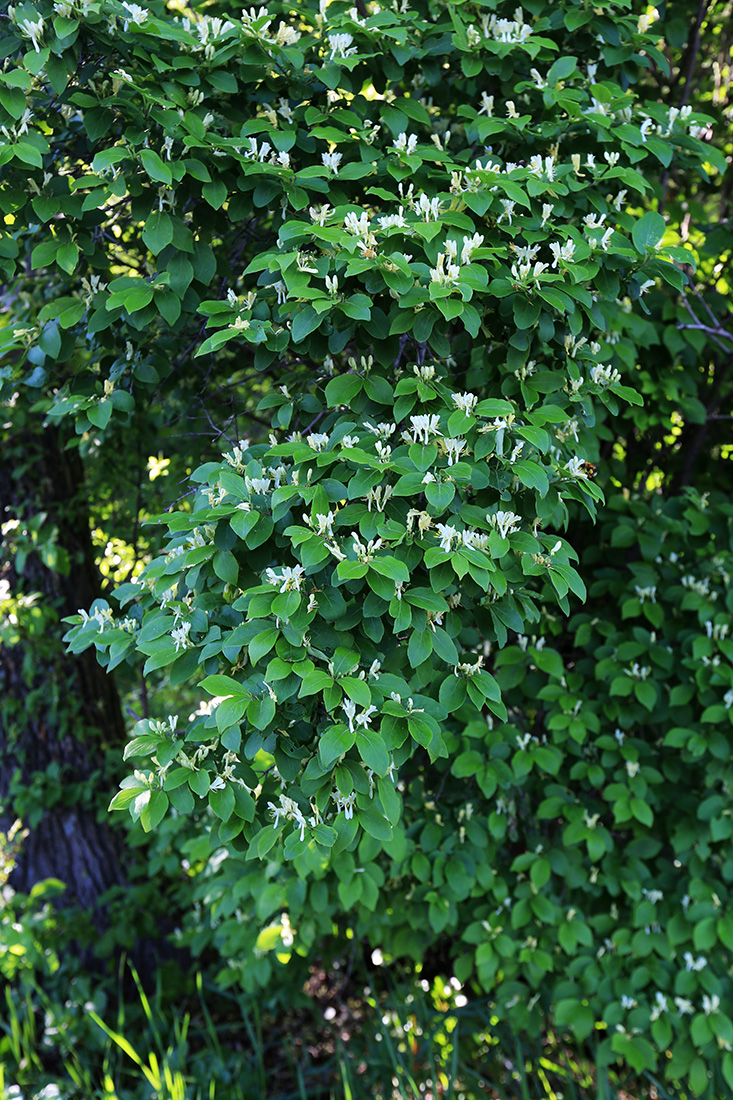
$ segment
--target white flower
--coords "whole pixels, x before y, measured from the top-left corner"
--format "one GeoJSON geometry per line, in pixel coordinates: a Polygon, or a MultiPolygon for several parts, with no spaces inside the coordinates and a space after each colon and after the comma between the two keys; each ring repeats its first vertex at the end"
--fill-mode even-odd
{"type": "Polygon", "coordinates": [[[314,223],[323,226],[333,211],[330,204],[326,203],[316,207],[309,207],[309,215],[314,223]]]}
{"type": "Polygon", "coordinates": [[[338,292],[339,281],[337,275],[330,276],[326,274],[325,279],[326,288],[331,295],[336,295],[338,292]]]}
{"type": "Polygon", "coordinates": [[[681,1016],[694,1013],[694,1008],[693,1004],[689,999],[681,997],[675,997],[674,1002],[678,1009],[678,1014],[681,1016]]]}
{"type": "Polygon", "coordinates": [[[430,200],[425,193],[421,193],[417,200],[412,201],[413,210],[420,219],[427,222],[431,220],[438,221],[440,217],[441,207],[440,200],[436,195],[430,200]]]}
{"type": "Polygon", "coordinates": [[[519,530],[518,524],[521,520],[521,516],[511,511],[499,511],[493,514],[487,514],[486,518],[491,525],[497,529],[501,538],[505,538],[510,534],[519,530]]]}
{"type": "Polygon", "coordinates": [[[454,465],[458,460],[461,454],[465,449],[467,444],[465,439],[456,439],[451,438],[443,440],[443,444],[448,454],[448,466],[454,465]]]}
{"type": "Polygon", "coordinates": [[[608,227],[605,231],[600,241],[601,248],[605,251],[607,250],[612,236],[615,231],[614,227],[608,227]]]}
{"type": "Polygon", "coordinates": [[[640,766],[638,762],[634,761],[626,761],[625,766],[628,776],[632,778],[636,776],[639,770],[640,766]]]}
{"type": "Polygon", "coordinates": [[[281,571],[279,575],[271,568],[267,568],[265,572],[265,579],[268,584],[279,587],[279,592],[283,593],[287,591],[300,591],[305,571],[302,566],[298,565],[292,567],[281,567],[281,571]]]}
{"type": "Polygon", "coordinates": [[[700,972],[707,966],[707,959],[703,956],[698,956],[696,960],[689,951],[684,953],[685,969],[688,971],[700,972]]]}
{"type": "Polygon", "coordinates": [[[351,699],[347,699],[344,703],[341,704],[341,709],[345,712],[348,722],[350,732],[354,732],[354,720],[356,712],[356,704],[351,699]]]}
{"type": "Polygon", "coordinates": [[[639,295],[640,297],[647,293],[651,289],[655,286],[655,279],[650,279],[642,283],[639,289],[639,295]]]}
{"type": "Polygon", "coordinates": [[[402,132],[394,139],[392,144],[394,149],[399,152],[404,152],[410,155],[415,152],[418,141],[417,135],[413,134],[408,136],[406,132],[402,132]]]}
{"type": "Polygon", "coordinates": [[[40,53],[40,43],[43,33],[45,23],[43,17],[39,16],[37,20],[24,19],[18,24],[20,29],[31,39],[35,52],[40,53]]]}
{"type": "Polygon", "coordinates": [[[473,237],[464,236],[462,241],[461,264],[466,264],[470,263],[473,252],[480,248],[484,240],[484,236],[478,233],[474,233],[473,237]]]}
{"type": "Polygon", "coordinates": [[[438,533],[440,544],[440,549],[446,552],[451,552],[453,539],[460,538],[460,534],[457,528],[451,525],[447,525],[439,523],[435,525],[438,533]]]}
{"type": "Polygon", "coordinates": [[[652,1008],[650,1014],[650,1020],[654,1021],[660,1017],[663,1013],[668,1011],[667,999],[661,992],[657,991],[655,994],[655,1003],[652,1008]]]}
{"type": "Polygon", "coordinates": [[[553,204],[544,203],[542,209],[542,220],[541,224],[543,228],[546,223],[552,215],[554,208],[553,204]]]}
{"type": "Polygon", "coordinates": [[[361,714],[357,715],[355,720],[357,726],[360,726],[365,729],[371,724],[372,720],[371,715],[377,713],[377,707],[371,704],[369,707],[363,710],[361,714]]]}
{"type": "MultiPolygon", "coordinates": [[[[126,9],[131,20],[137,25],[141,25],[146,22],[149,14],[148,10],[134,3],[129,3],[123,0],[122,6],[126,9]]],[[[126,29],[129,21],[125,21],[125,31],[126,29]]]]}
{"type": "Polygon", "coordinates": [[[352,46],[353,36],[347,32],[340,32],[342,33],[329,34],[328,39],[331,52],[330,59],[332,60],[336,57],[345,58],[353,55],[357,53],[357,48],[352,46]]]}
{"type": "Polygon", "coordinates": [[[346,820],[353,818],[354,808],[357,793],[352,791],[348,796],[343,796],[335,789],[331,797],[336,801],[337,809],[337,813],[343,812],[346,820]]]}
{"type": "Polygon", "coordinates": [[[630,1010],[638,1006],[638,1002],[634,999],[626,994],[622,995],[621,1004],[623,1009],[630,1010]]]}
{"type": "Polygon", "coordinates": [[[611,152],[604,152],[604,158],[610,167],[615,167],[618,163],[620,159],[620,153],[615,151],[611,152]]]}
{"type": "Polygon", "coordinates": [[[456,407],[468,415],[470,415],[478,402],[478,396],[472,393],[466,392],[462,393],[455,393],[451,394],[451,399],[456,407]]]}
{"type": "Polygon", "coordinates": [[[702,1001],[702,1005],[705,1016],[715,1015],[719,1010],[720,1004],[720,997],[716,994],[709,996],[707,994],[703,994],[702,1001]]]}
{"type": "Polygon", "coordinates": [[[323,166],[330,170],[334,175],[338,175],[338,171],[342,158],[343,154],[336,152],[324,152],[321,157],[323,166]]]}
{"type": "Polygon", "coordinates": [[[482,93],[481,106],[478,111],[478,115],[486,113],[487,117],[491,117],[493,113],[494,101],[494,97],[489,95],[484,91],[482,93]]]}
{"type": "Polygon", "coordinates": [[[516,203],[514,200],[500,199],[500,203],[503,207],[503,211],[497,219],[497,224],[499,224],[506,218],[509,225],[512,225],[513,214],[516,203]]]}
{"type": "Polygon", "coordinates": [[[391,228],[406,228],[408,224],[404,216],[404,209],[401,205],[397,214],[387,215],[380,216],[379,220],[381,229],[384,230],[391,228]]]}
{"type": "Polygon", "coordinates": [[[651,119],[645,119],[642,123],[640,127],[640,135],[643,142],[646,142],[648,134],[653,131],[654,125],[651,119]]]}
{"type": "Polygon", "coordinates": [[[313,433],[306,437],[306,442],[310,448],[319,453],[324,451],[328,447],[330,440],[328,433],[313,433]]]}
{"type": "Polygon", "coordinates": [[[276,806],[273,802],[268,802],[268,808],[275,818],[274,823],[274,828],[278,827],[280,817],[282,816],[286,820],[293,820],[301,830],[301,841],[304,840],[305,829],[307,825],[306,820],[296,802],[285,795],[281,793],[279,797],[280,806],[276,806]]]}
{"type": "Polygon", "coordinates": [[[429,444],[431,435],[441,435],[439,428],[439,414],[421,414],[419,415],[411,415],[410,420],[412,427],[412,437],[411,442],[421,442],[426,445],[429,444]]]}
{"type": "Polygon", "coordinates": [[[358,218],[355,212],[348,212],[345,217],[344,222],[344,226],[345,230],[358,237],[366,237],[370,235],[370,222],[367,212],[362,212],[358,218]]]}
{"type": "Polygon", "coordinates": [[[558,267],[559,262],[561,261],[567,264],[572,262],[576,246],[574,240],[568,240],[561,246],[558,242],[550,242],[549,246],[554,258],[552,265],[553,268],[558,267]]]}
{"type": "Polygon", "coordinates": [[[176,653],[181,649],[191,648],[193,644],[188,636],[191,629],[191,622],[183,622],[171,631],[171,638],[175,645],[176,653]]]}

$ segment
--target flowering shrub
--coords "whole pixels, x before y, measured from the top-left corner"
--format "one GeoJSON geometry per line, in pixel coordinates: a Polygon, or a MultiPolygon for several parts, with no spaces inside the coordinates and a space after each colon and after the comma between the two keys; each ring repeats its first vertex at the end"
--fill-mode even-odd
{"type": "MultiPolygon", "coordinates": [[[[604,1053],[644,1070],[672,1045],[668,1069],[701,1091],[705,1057],[730,1042],[720,1005],[724,965],[694,968],[716,939],[697,935],[694,906],[663,934],[658,906],[671,903],[669,838],[657,838],[653,789],[662,774],[629,731],[639,715],[656,718],[663,694],[643,639],[616,647],[592,618],[577,629],[611,647],[596,668],[612,689],[601,703],[592,669],[545,643],[587,594],[567,523],[604,500],[594,480],[600,433],[625,403],[637,406],[635,312],[657,284],[681,290],[691,253],[666,243],[663,214],[644,209],[651,173],[674,162],[701,172],[717,155],[699,137],[709,120],[687,107],[641,106],[630,88],[645,67],[665,64],[650,15],[630,16],[626,4],[443,5],[272,4],[234,18],[105,0],[71,0],[12,9],[0,96],[4,118],[0,156],[12,185],[0,254],[9,273],[23,260],[46,270],[55,297],[20,327],[33,387],[47,387],[52,419],[72,418],[84,446],[141,416],[159,390],[176,410],[219,387],[258,401],[250,443],[228,422],[229,444],[193,470],[194,496],[160,518],[168,541],[135,582],[116,590],[122,614],[98,601],[66,635],[74,653],[94,644],[108,669],[144,658],[144,671],[199,685],[206,701],[185,729],[176,717],[138,722],[124,755],[138,764],[111,803],[154,830],[169,812],[195,815],[221,891],[216,939],[233,977],[252,987],[270,980],[275,952],[306,952],[329,937],[337,917],[391,957],[422,959],[435,941],[450,937],[456,976],[490,991],[517,1030],[551,1018],[583,1041],[597,1025],[615,1028],[604,1053]],[[614,826],[603,819],[599,791],[609,770],[614,826]],[[694,966],[683,970],[673,960],[688,947],[694,966]]],[[[661,628],[653,578],[637,569],[628,611],[661,628]]],[[[698,875],[685,890],[696,905],[714,905],[698,875]]],[[[728,948],[725,920],[711,934],[728,948]]]]}

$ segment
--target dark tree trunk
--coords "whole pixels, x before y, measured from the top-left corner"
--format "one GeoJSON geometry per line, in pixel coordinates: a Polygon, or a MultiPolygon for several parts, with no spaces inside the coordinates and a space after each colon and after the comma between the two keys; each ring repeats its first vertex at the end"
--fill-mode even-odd
{"type": "Polygon", "coordinates": [[[18,609],[16,630],[6,620],[4,635],[11,635],[0,651],[0,828],[7,829],[14,819],[14,791],[31,786],[34,777],[47,773],[48,804],[23,824],[30,829],[11,879],[12,886],[26,894],[36,883],[50,876],[59,879],[68,886],[61,903],[83,907],[99,929],[105,923],[98,899],[109,888],[124,881],[119,840],[107,822],[99,818],[99,779],[104,747],[124,743],[124,725],[114,680],[97,664],[93,650],[79,656],[67,655],[60,640],[64,628],[59,619],[89,605],[100,595],[98,571],[95,567],[84,492],[82,463],[76,450],[66,449],[56,427],[6,435],[0,488],[0,522],[7,524],[0,562],[0,579],[8,583],[11,598],[38,593],[34,610],[18,609]],[[58,528],[57,546],[68,554],[69,567],[65,572],[48,568],[37,551],[18,557],[29,522],[41,513],[47,514],[40,534],[58,528]]]}

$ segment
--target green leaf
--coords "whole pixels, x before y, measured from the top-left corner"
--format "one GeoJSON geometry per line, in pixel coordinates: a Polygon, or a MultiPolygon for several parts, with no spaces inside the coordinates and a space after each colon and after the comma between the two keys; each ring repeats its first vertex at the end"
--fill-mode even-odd
{"type": "Polygon", "coordinates": [[[389,821],[375,810],[371,807],[367,809],[360,809],[358,812],[358,818],[359,822],[367,833],[377,840],[382,841],[392,840],[393,832],[392,826],[389,821]]]}
{"type": "Polygon", "coordinates": [[[154,211],[147,220],[142,234],[143,239],[150,250],[156,255],[173,241],[173,225],[170,216],[164,212],[154,211]]]}
{"type": "Polygon", "coordinates": [[[339,405],[349,406],[354,397],[361,392],[363,385],[363,379],[353,374],[347,374],[332,378],[327,384],[325,391],[327,403],[330,408],[339,405]]]}
{"type": "Polygon", "coordinates": [[[229,783],[225,783],[222,788],[209,790],[209,804],[216,815],[224,822],[228,821],[235,809],[235,796],[232,788],[229,783]]]}
{"type": "Polygon", "coordinates": [[[211,695],[227,697],[232,696],[239,696],[250,697],[250,692],[239,682],[228,676],[219,674],[207,676],[201,683],[201,687],[211,695]]]}
{"type": "Polygon", "coordinates": [[[228,584],[236,585],[239,573],[239,567],[236,559],[231,551],[220,551],[213,557],[213,569],[217,576],[228,584]]]}
{"type": "Polygon", "coordinates": [[[160,183],[170,187],[173,182],[171,168],[163,162],[159,155],[154,150],[148,149],[142,149],[140,155],[141,162],[146,173],[155,182],[160,183]]]}
{"type": "Polygon", "coordinates": [[[205,184],[202,188],[202,194],[207,203],[216,210],[220,209],[223,205],[227,198],[227,188],[225,183],[221,179],[217,179],[205,184]]]}
{"type": "Polygon", "coordinates": [[[367,766],[378,775],[384,775],[389,767],[390,759],[383,738],[376,732],[367,728],[358,730],[356,736],[356,746],[361,758],[367,766]]]}
{"type": "Polygon", "coordinates": [[[356,733],[344,725],[333,725],[328,728],[319,739],[318,746],[319,759],[323,767],[328,769],[353,746],[356,740],[356,733]]]}
{"type": "Polygon", "coordinates": [[[666,228],[666,224],[662,215],[654,211],[649,211],[638,221],[634,225],[632,231],[632,239],[637,250],[643,254],[656,247],[663,238],[666,228]]]}

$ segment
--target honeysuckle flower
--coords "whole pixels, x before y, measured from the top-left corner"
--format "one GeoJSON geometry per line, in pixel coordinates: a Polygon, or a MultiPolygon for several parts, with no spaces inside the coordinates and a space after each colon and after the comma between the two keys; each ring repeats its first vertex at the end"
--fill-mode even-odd
{"type": "Polygon", "coordinates": [[[40,44],[42,39],[45,23],[43,17],[39,15],[38,20],[24,19],[18,23],[19,28],[25,35],[31,39],[31,42],[36,53],[40,53],[40,44]]]}
{"type": "Polygon", "coordinates": [[[650,279],[642,283],[639,289],[639,295],[640,297],[647,293],[651,289],[655,286],[655,279],[650,279]]]}
{"type": "Polygon", "coordinates": [[[605,151],[604,154],[604,158],[610,167],[615,167],[618,163],[620,159],[620,153],[615,151],[605,151]]]}
{"type": "Polygon", "coordinates": [[[499,224],[505,219],[507,220],[509,225],[512,225],[513,218],[513,214],[516,203],[514,200],[504,199],[500,199],[500,203],[503,207],[503,211],[497,219],[497,224],[499,224]]]}
{"type": "Polygon", "coordinates": [[[460,264],[470,264],[473,252],[480,248],[484,241],[484,236],[478,233],[474,233],[472,237],[463,236],[460,264]]]}
{"type": "Polygon", "coordinates": [[[626,761],[625,768],[629,777],[632,778],[636,776],[639,770],[640,766],[638,762],[634,761],[626,761]]]}
{"type": "Polygon", "coordinates": [[[421,193],[417,200],[412,203],[413,210],[421,219],[427,222],[431,220],[438,221],[440,217],[441,209],[440,199],[435,195],[431,200],[425,193],[421,193]]]}
{"type": "Polygon", "coordinates": [[[655,1002],[650,1012],[650,1020],[654,1021],[660,1017],[664,1013],[668,1011],[667,997],[658,990],[655,994],[655,1002]]]}
{"type": "Polygon", "coordinates": [[[511,511],[498,511],[492,514],[487,514],[486,518],[490,525],[497,529],[501,538],[505,538],[510,534],[520,530],[518,525],[521,521],[521,516],[511,511]]]}
{"type": "Polygon", "coordinates": [[[353,816],[356,799],[356,792],[354,791],[344,797],[337,790],[333,790],[332,797],[336,803],[337,813],[343,812],[346,820],[350,820],[353,816]]]}
{"type": "Polygon", "coordinates": [[[548,86],[547,80],[543,78],[536,68],[532,68],[530,71],[530,75],[534,81],[536,87],[541,90],[548,86]]]}
{"type": "Polygon", "coordinates": [[[301,830],[301,842],[304,838],[305,830],[307,823],[303,814],[296,802],[285,795],[281,793],[279,796],[279,807],[272,802],[268,802],[268,808],[274,817],[274,828],[278,828],[280,816],[285,819],[294,821],[301,830]]]}
{"type": "Polygon", "coordinates": [[[438,523],[436,526],[436,532],[439,538],[440,549],[447,552],[451,552],[453,540],[460,537],[460,533],[455,526],[438,523]]]}
{"type": "Polygon", "coordinates": [[[372,724],[372,715],[377,713],[377,707],[371,704],[369,707],[363,710],[361,714],[357,715],[355,719],[356,725],[365,729],[372,724]]]}
{"type": "Polygon", "coordinates": [[[452,263],[449,251],[438,253],[438,255],[435,268],[430,269],[431,282],[440,285],[448,285],[455,284],[460,276],[460,267],[456,264],[452,263]]]}
{"type": "Polygon", "coordinates": [[[307,436],[306,442],[310,448],[319,453],[324,451],[328,447],[330,440],[328,433],[314,433],[307,436]]]}
{"type": "Polygon", "coordinates": [[[694,1014],[694,1005],[689,999],[681,997],[675,997],[674,1002],[678,1009],[678,1016],[689,1015],[694,1014]]]}
{"type": "Polygon", "coordinates": [[[451,394],[451,399],[456,407],[468,415],[470,415],[478,402],[478,396],[472,393],[466,392],[462,393],[455,393],[451,394]]]}
{"type": "Polygon", "coordinates": [[[393,140],[392,147],[399,152],[404,152],[410,155],[414,153],[417,146],[418,140],[417,135],[413,134],[408,135],[406,132],[402,132],[393,140]]]}
{"type": "Polygon", "coordinates": [[[345,712],[349,727],[350,732],[354,732],[354,720],[356,712],[356,704],[350,699],[346,699],[344,703],[341,704],[341,709],[345,712]]]}
{"type": "Polygon", "coordinates": [[[367,564],[372,561],[376,553],[383,546],[383,540],[379,538],[371,540],[365,545],[361,540],[358,533],[354,531],[351,535],[353,551],[356,555],[358,561],[362,564],[367,564]]]}
{"type": "Polygon", "coordinates": [[[549,246],[554,258],[551,267],[555,268],[559,266],[560,261],[568,264],[572,262],[576,246],[574,240],[570,239],[561,245],[557,242],[550,242],[549,246]]]}
{"type": "Polygon", "coordinates": [[[309,207],[309,216],[314,223],[323,226],[333,212],[333,210],[330,204],[326,203],[316,207],[309,207]]]}
{"type": "Polygon", "coordinates": [[[337,57],[344,58],[350,57],[357,53],[357,48],[352,46],[354,40],[352,35],[347,32],[341,32],[328,35],[329,46],[331,51],[330,58],[332,60],[337,57]]]}
{"type": "Polygon", "coordinates": [[[279,588],[279,592],[283,593],[287,591],[300,591],[305,573],[304,569],[300,564],[293,567],[288,567],[282,566],[279,574],[269,567],[265,570],[265,582],[279,588]]]}
{"type": "Polygon", "coordinates": [[[337,175],[343,154],[336,152],[324,152],[321,156],[322,164],[325,167],[335,175],[337,175]]]}
{"type": "Polygon", "coordinates": [[[626,1010],[630,1010],[637,1007],[638,1003],[635,999],[625,994],[621,997],[621,1004],[622,1008],[626,1010]]]}
{"type": "Polygon", "coordinates": [[[684,953],[683,958],[685,962],[685,967],[686,971],[699,972],[703,970],[707,965],[707,959],[701,955],[696,958],[689,951],[684,953]]]}
{"type": "Polygon", "coordinates": [[[386,230],[392,228],[407,228],[408,224],[404,216],[404,207],[400,206],[397,214],[387,215],[382,215],[379,219],[381,229],[386,230]]]}
{"type": "Polygon", "coordinates": [[[715,994],[708,996],[707,994],[703,994],[702,1001],[703,1012],[707,1016],[713,1015],[719,1012],[720,1004],[721,1003],[719,995],[715,994]]]}
{"type": "Polygon", "coordinates": [[[411,442],[420,442],[426,445],[430,443],[430,437],[434,435],[437,436],[441,435],[439,428],[439,414],[420,414],[410,416],[410,421],[412,428],[411,442]]]}
{"type": "Polygon", "coordinates": [[[515,18],[510,20],[492,15],[487,22],[485,18],[482,22],[485,37],[494,39],[495,41],[515,44],[524,43],[532,32],[531,24],[525,23],[522,8],[518,6],[514,13],[515,18]]]}
{"type": "Polygon", "coordinates": [[[456,439],[450,438],[442,440],[442,444],[447,453],[449,467],[454,465],[458,460],[463,451],[466,449],[467,444],[465,439],[456,439]]]}
{"type": "Polygon", "coordinates": [[[349,232],[358,237],[366,237],[370,235],[370,222],[367,212],[362,212],[358,217],[353,211],[346,214],[344,221],[344,228],[349,232]]]}
{"type": "Polygon", "coordinates": [[[605,251],[607,250],[612,236],[615,231],[614,227],[608,227],[605,231],[599,242],[602,249],[605,251]]]}
{"type": "Polygon", "coordinates": [[[485,91],[481,93],[481,105],[478,111],[478,115],[485,114],[489,117],[493,116],[494,101],[494,97],[488,95],[485,91]]]}
{"type": "Polygon", "coordinates": [[[568,461],[565,468],[569,476],[579,479],[583,479],[588,480],[588,474],[585,469],[585,460],[575,456],[568,461]]]}
{"type": "Polygon", "coordinates": [[[334,295],[338,293],[339,281],[336,275],[331,276],[327,275],[325,277],[325,282],[326,288],[331,295],[334,295]]]}
{"type": "Polygon", "coordinates": [[[192,623],[188,622],[182,622],[179,626],[175,627],[171,632],[170,636],[175,645],[176,653],[181,649],[191,648],[193,644],[188,636],[190,632],[192,623]]]}

